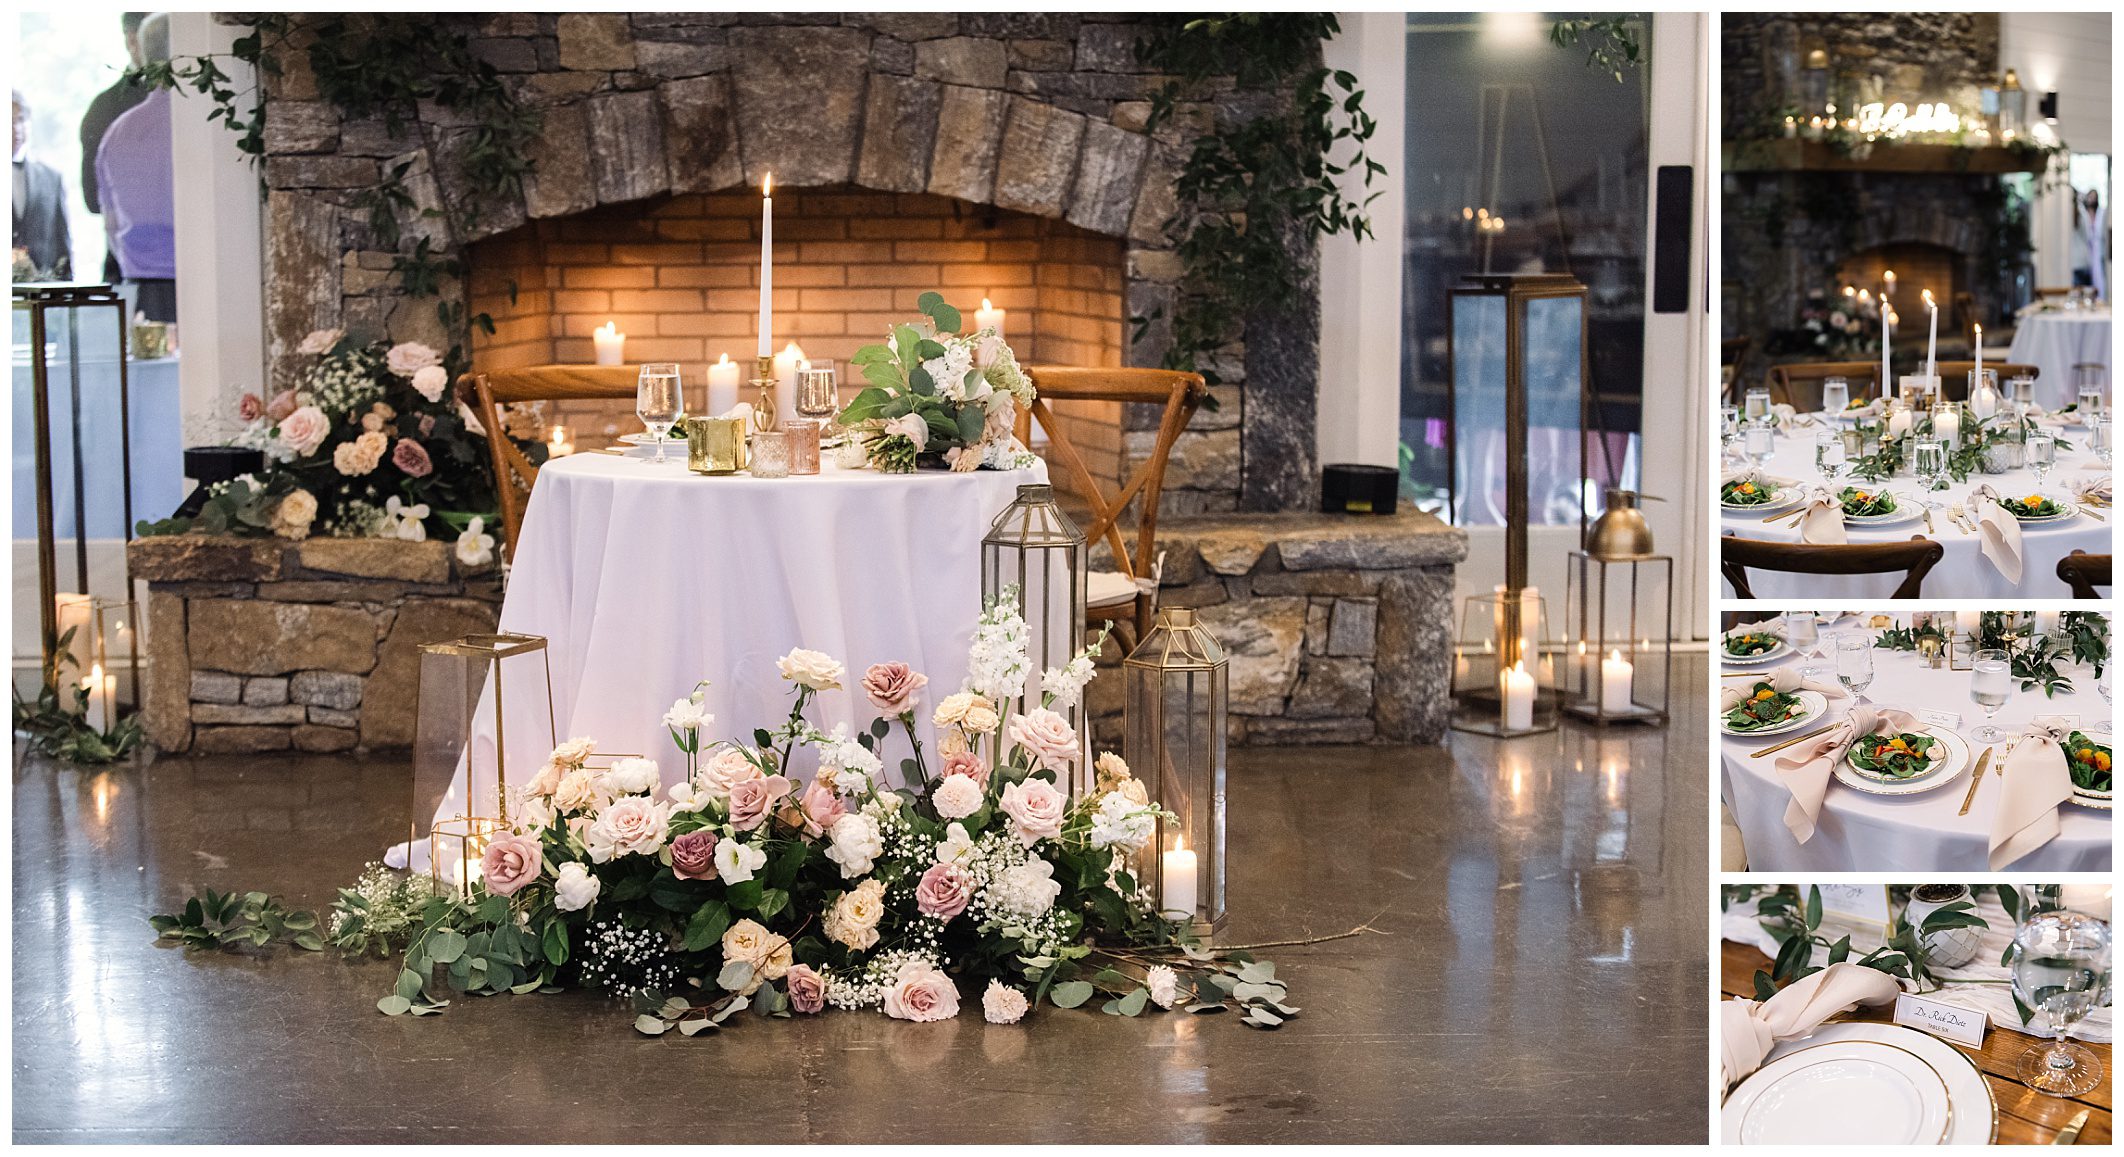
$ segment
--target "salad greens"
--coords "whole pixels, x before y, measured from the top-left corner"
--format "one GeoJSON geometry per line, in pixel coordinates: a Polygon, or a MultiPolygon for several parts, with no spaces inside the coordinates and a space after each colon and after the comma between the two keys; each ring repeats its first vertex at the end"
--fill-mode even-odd
{"type": "Polygon", "coordinates": [[[1721,502],[1728,506],[1759,506],[1770,502],[1775,498],[1776,488],[1757,479],[1741,478],[1724,483],[1721,490],[1721,502]]]}
{"type": "Polygon", "coordinates": [[[1766,680],[1752,683],[1746,699],[1725,713],[1722,721],[1729,732],[1743,734],[1755,732],[1783,725],[1804,712],[1804,708],[1797,695],[1779,692],[1766,680]]]}
{"type": "Polygon", "coordinates": [[[1847,516],[1876,516],[1889,514],[1897,511],[1897,504],[1892,494],[1885,490],[1874,492],[1846,486],[1839,494],[1843,512],[1847,516]]]}
{"type": "Polygon", "coordinates": [[[1783,643],[1778,635],[1762,632],[1748,632],[1741,634],[1724,636],[1724,647],[1727,654],[1734,657],[1753,657],[1773,651],[1783,643]]]}
{"type": "Polygon", "coordinates": [[[2069,771],[2074,785],[2084,789],[2106,792],[2111,791],[2112,750],[2076,729],[2070,736],[2065,748],[2069,771]]]}
{"type": "Polygon", "coordinates": [[[1933,765],[1935,753],[1944,757],[1944,745],[1934,737],[1918,733],[1878,734],[1862,737],[1852,745],[1849,755],[1850,763],[1861,770],[1892,779],[1907,780],[1929,769],[1933,765]]]}
{"type": "Polygon", "coordinates": [[[2062,505],[2050,498],[2040,494],[2032,494],[2025,497],[2009,498],[2002,498],[1999,504],[2018,518],[2048,517],[2057,515],[2063,511],[2062,505]]]}

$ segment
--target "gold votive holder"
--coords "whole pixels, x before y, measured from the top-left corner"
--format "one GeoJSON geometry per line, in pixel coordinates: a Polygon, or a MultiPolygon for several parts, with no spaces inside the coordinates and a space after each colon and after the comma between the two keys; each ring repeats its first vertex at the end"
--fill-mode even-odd
{"type": "Polygon", "coordinates": [[[685,420],[688,451],[688,468],[693,472],[710,475],[728,475],[746,468],[748,461],[745,419],[737,418],[696,417],[685,420]]]}
{"type": "Polygon", "coordinates": [[[821,442],[824,422],[808,419],[795,419],[788,425],[789,457],[788,473],[792,475],[815,475],[820,472],[821,442]]]}
{"type": "Polygon", "coordinates": [[[791,472],[790,434],[780,430],[763,430],[754,434],[751,449],[750,473],[757,478],[786,478],[791,472]]]}

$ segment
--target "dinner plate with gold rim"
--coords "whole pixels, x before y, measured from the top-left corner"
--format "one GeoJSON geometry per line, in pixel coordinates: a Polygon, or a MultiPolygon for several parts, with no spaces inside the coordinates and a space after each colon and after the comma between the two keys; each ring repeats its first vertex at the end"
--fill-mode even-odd
{"type": "Polygon", "coordinates": [[[2112,793],[2074,786],[2071,798],[2071,802],[2088,808],[2107,811],[2112,809],[2112,793]]]}
{"type": "Polygon", "coordinates": [[[1970,766],[1971,752],[1967,741],[1957,733],[1941,728],[1922,725],[1912,729],[1913,733],[1925,734],[1940,740],[1946,749],[1946,755],[1928,771],[1906,779],[1898,779],[1865,771],[1852,764],[1848,754],[1834,769],[1834,779],[1846,786],[1865,793],[1888,796],[1916,795],[1935,790],[1955,780],[1963,770],[1970,766]]]}
{"type": "MultiPolygon", "coordinates": [[[[2051,514],[2039,515],[2023,515],[2007,510],[2022,526],[2043,525],[2067,521],[2077,517],[2079,513],[2078,507],[2072,499],[2063,495],[2038,490],[2033,494],[2058,504],[2059,510],[2051,514]]],[[[2027,497],[2027,495],[2008,495],[2013,498],[2027,497]]]]}
{"type": "Polygon", "coordinates": [[[1886,513],[1870,515],[1844,515],[1847,526],[1865,528],[1893,525],[1923,517],[1923,506],[1917,499],[1907,494],[1889,490],[1887,495],[1895,501],[1895,509],[1886,513]]]}
{"type": "Polygon", "coordinates": [[[1911,1051],[1888,1043],[1860,1040],[1805,1045],[1764,1064],[1729,1097],[1724,1115],[1724,1142],[1738,1144],[1944,1144],[1952,1122],[1952,1107],[1945,1079],[1933,1066],[1911,1051]]]}
{"type": "Polygon", "coordinates": [[[1795,487],[1776,487],[1767,501],[1754,504],[1738,504],[1726,502],[1722,497],[1720,504],[1722,511],[1729,516],[1740,516],[1752,513],[1766,515],[1782,510],[1788,510],[1799,502],[1803,496],[1801,490],[1795,487]]]}
{"type": "Polygon", "coordinates": [[[1794,693],[1802,709],[1801,713],[1773,727],[1742,731],[1733,730],[1727,726],[1721,713],[1720,726],[1724,734],[1734,738],[1751,739],[1788,734],[1818,720],[1827,710],[1827,699],[1821,693],[1809,690],[1801,690],[1794,693]]]}
{"type": "Polygon", "coordinates": [[[1778,662],[1794,653],[1794,648],[1782,639],[1778,638],[1775,645],[1769,650],[1755,655],[1745,656],[1735,655],[1725,652],[1721,641],[1721,661],[1728,666],[1749,667],[1778,662]]]}
{"type": "MultiPolygon", "coordinates": [[[[1752,1143],[1741,1138],[1739,1126],[1756,1093],[1768,1085],[1763,1075],[1786,1057],[1808,1054],[1824,1046],[1866,1043],[1885,1045],[1906,1052],[1925,1064],[1945,1087],[1949,1115],[1943,1134],[1933,1138],[1920,1137],[1909,1143],[1966,1145],[1994,1143],[1997,1135],[1997,1107],[1990,1086],[1969,1056],[1943,1040],[1901,1026],[1869,1022],[1841,1022],[1824,1025],[1806,1038],[1777,1045],[1760,1069],[1741,1081],[1726,1097],[1721,1115],[1721,1134],[1725,1143],[1752,1143]]],[[[1864,1142],[1854,1134],[1871,1130],[1876,1125],[1870,1104],[1860,1106],[1860,1115],[1855,1119],[1829,1113],[1825,1104],[1818,1102],[1811,1120],[1794,1126],[1829,1131],[1828,1140],[1847,1144],[1864,1142]]],[[[1930,1087],[1922,1073],[1913,1084],[1920,1089],[1930,1087]]],[[[1767,1125],[1770,1117],[1757,1117],[1767,1125]]]]}

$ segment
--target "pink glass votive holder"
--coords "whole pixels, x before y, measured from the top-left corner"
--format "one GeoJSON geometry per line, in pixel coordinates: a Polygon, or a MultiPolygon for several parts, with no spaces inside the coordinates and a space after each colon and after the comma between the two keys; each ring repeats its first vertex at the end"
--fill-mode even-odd
{"type": "Polygon", "coordinates": [[[789,458],[788,473],[792,475],[817,475],[820,471],[820,445],[824,423],[807,419],[796,419],[788,424],[789,458]]]}
{"type": "Polygon", "coordinates": [[[784,431],[759,431],[752,436],[750,474],[757,478],[784,478],[790,475],[790,436],[784,431]]]}

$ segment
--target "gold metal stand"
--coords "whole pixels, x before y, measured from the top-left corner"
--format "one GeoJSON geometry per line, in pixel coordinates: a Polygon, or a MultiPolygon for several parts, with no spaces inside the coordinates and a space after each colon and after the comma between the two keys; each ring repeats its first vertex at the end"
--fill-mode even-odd
{"type": "Polygon", "coordinates": [[[771,355],[759,355],[756,359],[755,376],[749,383],[759,391],[754,416],[754,430],[762,432],[777,430],[779,423],[777,400],[778,379],[774,375],[773,359],[771,355]]]}

